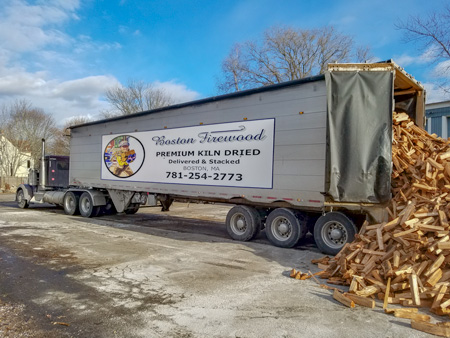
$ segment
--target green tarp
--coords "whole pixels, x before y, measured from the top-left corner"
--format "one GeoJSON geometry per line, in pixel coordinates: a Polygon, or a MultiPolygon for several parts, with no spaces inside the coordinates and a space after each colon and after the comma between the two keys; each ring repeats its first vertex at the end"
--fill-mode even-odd
{"type": "Polygon", "coordinates": [[[393,73],[389,71],[371,71],[349,72],[326,72],[328,113],[327,140],[327,180],[328,194],[337,202],[357,202],[380,203],[387,202],[391,196],[392,144],[393,77],[393,73]]]}

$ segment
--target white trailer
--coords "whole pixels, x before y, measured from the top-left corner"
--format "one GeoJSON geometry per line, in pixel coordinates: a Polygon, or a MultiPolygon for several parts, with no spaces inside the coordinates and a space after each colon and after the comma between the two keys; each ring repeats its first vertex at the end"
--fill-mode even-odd
{"type": "Polygon", "coordinates": [[[69,187],[54,189],[43,184],[25,185],[18,188],[18,199],[24,207],[33,199],[63,205],[67,214],[81,213],[85,217],[95,216],[103,209],[129,213],[137,212],[139,205],[160,203],[167,210],[174,199],[192,200],[235,204],[226,217],[227,231],[234,240],[249,241],[264,227],[268,238],[275,246],[292,247],[310,230],[319,248],[325,253],[336,254],[346,242],[352,241],[358,227],[367,216],[382,221],[386,204],[390,199],[390,180],[392,164],[392,114],[394,110],[406,111],[422,128],[424,119],[424,88],[392,61],[370,64],[332,64],[324,75],[191,102],[71,127],[69,187]]]}

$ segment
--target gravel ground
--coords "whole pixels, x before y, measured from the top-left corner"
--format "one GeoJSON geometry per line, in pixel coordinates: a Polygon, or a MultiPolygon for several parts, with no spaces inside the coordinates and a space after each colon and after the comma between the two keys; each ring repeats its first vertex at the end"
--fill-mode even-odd
{"type": "Polygon", "coordinates": [[[384,314],[379,304],[374,310],[364,308],[348,309],[333,300],[330,292],[320,287],[311,280],[299,281],[288,277],[292,266],[302,271],[318,271],[317,266],[310,264],[311,259],[321,257],[310,236],[294,249],[275,248],[268,243],[263,232],[252,242],[236,242],[228,238],[223,221],[230,206],[214,205],[175,204],[170,212],[162,213],[158,208],[144,208],[134,215],[105,216],[91,219],[64,215],[62,209],[45,205],[34,205],[26,210],[18,209],[13,201],[14,195],[0,193],[0,337],[278,337],[432,337],[424,333],[411,329],[409,321],[384,314]]]}

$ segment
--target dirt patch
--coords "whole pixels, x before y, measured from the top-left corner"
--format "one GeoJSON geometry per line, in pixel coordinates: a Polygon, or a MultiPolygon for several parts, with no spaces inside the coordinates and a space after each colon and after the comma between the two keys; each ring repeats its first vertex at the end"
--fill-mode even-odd
{"type": "MultiPolygon", "coordinates": [[[[39,329],[40,325],[34,317],[26,314],[24,305],[17,305],[0,301],[0,337],[23,338],[27,337],[40,338],[54,338],[69,337],[71,336],[58,328],[50,329],[39,329]]],[[[56,321],[52,321],[52,316],[46,318],[53,325],[65,326],[63,325],[67,323],[61,322],[61,318],[56,318],[56,321]]]]}
{"type": "Polygon", "coordinates": [[[22,257],[28,257],[26,258],[35,264],[51,265],[59,267],[57,269],[79,266],[80,262],[74,253],[66,249],[49,244],[48,245],[48,240],[38,236],[31,236],[13,235],[15,236],[10,238],[5,235],[0,242],[13,249],[16,254],[22,257]]]}

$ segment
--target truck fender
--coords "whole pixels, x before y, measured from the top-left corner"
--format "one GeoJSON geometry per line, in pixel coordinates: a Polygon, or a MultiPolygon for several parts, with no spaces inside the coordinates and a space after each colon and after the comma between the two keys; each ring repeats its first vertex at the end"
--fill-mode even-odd
{"type": "Polygon", "coordinates": [[[66,193],[70,191],[78,193],[81,195],[84,191],[85,192],[89,193],[91,197],[93,202],[93,206],[102,206],[106,205],[106,197],[104,193],[100,191],[96,190],[89,189],[67,189],[66,193]]]}
{"type": "Polygon", "coordinates": [[[106,198],[104,194],[104,193],[101,192],[96,190],[88,190],[92,198],[94,207],[95,206],[101,206],[106,205],[106,198]]]}
{"type": "Polygon", "coordinates": [[[124,191],[112,189],[108,189],[109,196],[110,196],[113,203],[118,213],[119,212],[123,212],[128,206],[134,194],[134,192],[130,191],[124,191]]]}
{"type": "Polygon", "coordinates": [[[34,194],[33,187],[27,184],[20,184],[18,188],[17,187],[17,191],[21,189],[24,193],[24,198],[28,201],[29,201],[33,198],[34,194]]]}

